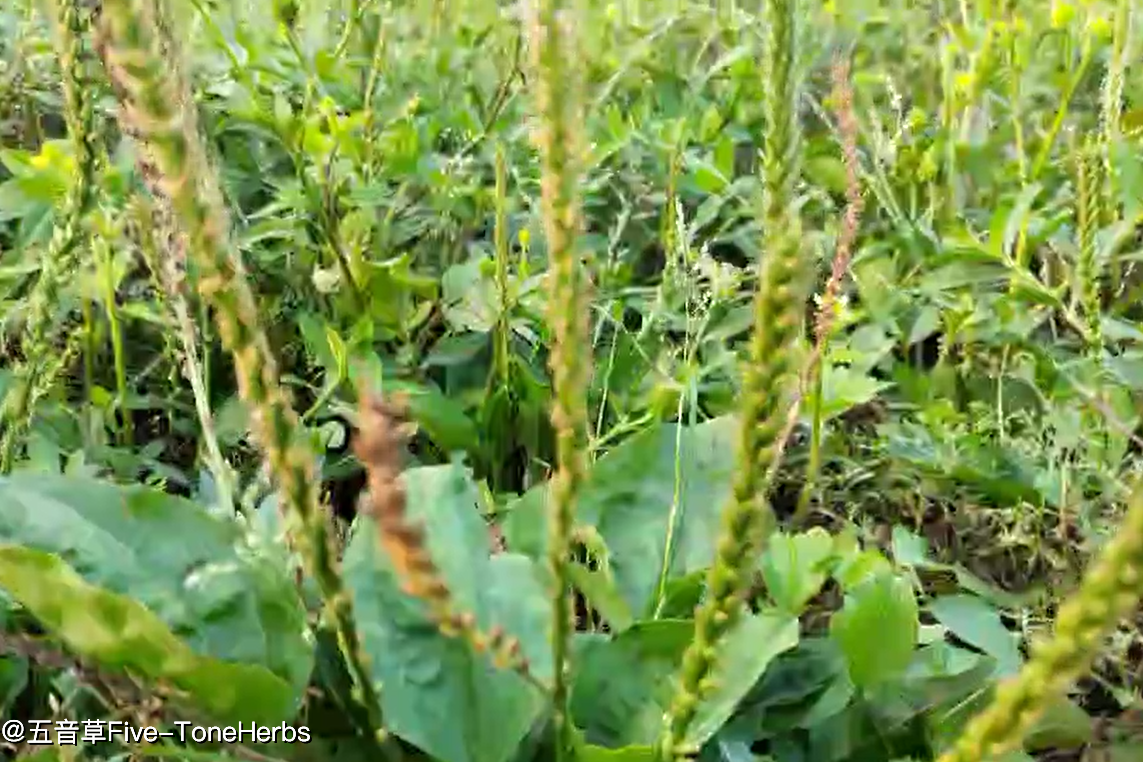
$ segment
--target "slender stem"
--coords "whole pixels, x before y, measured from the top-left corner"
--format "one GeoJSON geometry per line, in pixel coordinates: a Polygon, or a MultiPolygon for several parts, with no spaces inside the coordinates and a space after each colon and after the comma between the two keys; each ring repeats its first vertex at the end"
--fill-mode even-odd
{"type": "Polygon", "coordinates": [[[539,0],[530,4],[537,128],[534,138],[542,157],[541,203],[550,264],[548,322],[554,336],[550,360],[554,389],[551,416],[557,439],[557,467],[550,484],[548,528],[549,532],[547,553],[552,585],[551,643],[554,669],[552,695],[556,742],[556,762],[568,759],[574,745],[574,728],[567,708],[570,690],[570,654],[574,612],[570,592],[570,549],[576,503],[586,469],[587,415],[586,396],[590,367],[588,309],[577,245],[581,226],[578,191],[582,144],[578,70],[569,63],[577,58],[572,15],[565,0],[539,0]]]}

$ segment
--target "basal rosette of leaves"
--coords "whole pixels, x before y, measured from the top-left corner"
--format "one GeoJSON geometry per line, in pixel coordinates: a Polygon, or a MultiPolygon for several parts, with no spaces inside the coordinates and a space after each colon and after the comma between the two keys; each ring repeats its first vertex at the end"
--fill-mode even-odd
{"type": "MultiPolygon", "coordinates": [[[[8,479],[0,485],[5,504],[22,506],[5,520],[0,566],[4,587],[80,654],[107,668],[128,667],[152,681],[182,689],[181,705],[226,719],[291,717],[313,663],[314,641],[284,566],[238,553],[245,542],[236,526],[159,492],[79,479],[8,479]]],[[[895,749],[915,748],[931,732],[950,734],[964,703],[1020,664],[1019,655],[988,598],[966,593],[924,599],[913,588],[913,572],[932,563],[904,536],[896,561],[857,543],[852,533],[833,536],[820,530],[775,536],[758,569],[768,591],[728,637],[721,654],[718,686],[700,707],[688,742],[747,747],[759,738],[835,759],[854,759],[873,740],[895,749]],[[837,587],[843,599],[828,627],[800,633],[799,623],[828,585],[837,587]],[[925,635],[918,619],[927,608],[942,626],[925,635]],[[950,645],[940,633],[947,630],[967,646],[950,645]]],[[[440,634],[427,608],[406,594],[363,517],[354,532],[344,559],[345,581],[358,603],[360,634],[390,732],[437,760],[508,760],[525,751],[546,710],[544,695],[515,672],[496,668],[469,643],[440,634]]],[[[603,573],[582,569],[585,588],[604,611],[628,612],[609,632],[577,634],[570,707],[587,758],[621,753],[640,758],[656,739],[679,660],[694,631],[688,616],[711,545],[693,542],[718,526],[699,482],[683,502],[688,528],[678,547],[695,547],[687,561],[671,573],[664,607],[654,618],[628,604],[620,590],[638,590],[629,575],[647,560],[622,542],[625,522],[644,523],[638,512],[596,521],[595,552],[611,560],[603,573]]],[[[499,626],[518,637],[539,679],[550,679],[544,623],[549,615],[542,565],[517,552],[490,556],[474,483],[459,465],[414,468],[406,473],[411,518],[424,526],[429,547],[457,601],[483,627],[499,626]]],[[[672,484],[652,476],[624,486],[650,496],[672,484]]],[[[603,505],[601,487],[587,483],[584,505],[603,505]]],[[[1054,721],[1078,711],[1062,704],[1054,721]]]]}

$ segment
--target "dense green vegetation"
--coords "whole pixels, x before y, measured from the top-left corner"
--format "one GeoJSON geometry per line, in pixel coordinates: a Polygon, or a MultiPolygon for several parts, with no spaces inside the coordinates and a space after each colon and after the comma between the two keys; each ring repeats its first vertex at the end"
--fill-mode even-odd
{"type": "Polygon", "coordinates": [[[306,725],[310,744],[126,739],[50,747],[0,742],[21,758],[638,762],[696,756],[705,762],[1125,762],[1143,756],[1143,484],[1139,484],[1143,406],[1143,8],[1137,0],[564,0],[273,0],[2,0],[0,21],[0,719],[126,719],[137,725],[306,725]]]}

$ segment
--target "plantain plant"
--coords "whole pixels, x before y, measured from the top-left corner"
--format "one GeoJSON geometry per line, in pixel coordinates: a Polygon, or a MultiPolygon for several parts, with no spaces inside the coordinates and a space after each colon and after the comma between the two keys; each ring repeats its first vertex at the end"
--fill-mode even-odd
{"type": "MultiPolygon", "coordinates": [[[[90,13],[79,4],[66,1],[51,4],[62,77],[64,113],[72,145],[76,176],[64,203],[64,218],[56,227],[41,262],[39,276],[30,298],[23,345],[24,359],[17,369],[15,386],[4,399],[3,418],[6,425],[0,440],[0,474],[9,472],[38,398],[44,394],[66,363],[52,356],[52,343],[57,337],[55,321],[62,285],[78,271],[86,216],[94,201],[96,165],[94,110],[89,54],[85,45],[90,13]]],[[[75,352],[73,343],[64,358],[75,352]]]]}
{"type": "MultiPolygon", "coordinates": [[[[191,383],[197,414],[227,515],[159,489],[84,476],[19,472],[0,478],[0,588],[69,651],[149,695],[130,708],[141,722],[314,723],[335,714],[345,735],[321,741],[320,754],[478,762],[753,758],[761,741],[774,760],[979,762],[1018,749],[1047,713],[1074,708],[1061,695],[1092,663],[1107,632],[1136,607],[1143,584],[1143,494],[1136,487],[1114,538],[1105,545],[1026,662],[990,601],[1008,599],[959,565],[936,560],[922,537],[898,525],[885,554],[849,525],[784,532],[771,498],[798,417],[802,381],[814,380],[812,480],[827,477],[818,460],[833,309],[857,244],[864,186],[883,191],[884,167],[865,178],[847,64],[834,68],[847,211],[812,352],[804,340],[817,219],[802,193],[803,175],[822,166],[806,162],[810,8],[800,0],[762,0],[760,62],[748,61],[761,98],[755,284],[734,403],[706,422],[683,426],[681,392],[678,423],[650,424],[620,444],[603,449],[589,413],[599,402],[594,342],[612,315],[593,308],[583,196],[605,170],[585,127],[594,55],[612,55],[584,32],[599,10],[570,0],[534,0],[526,18],[530,131],[538,159],[538,213],[547,261],[544,333],[555,454],[550,479],[508,502],[503,530],[508,550],[489,542],[481,480],[460,462],[408,466],[449,411],[428,410],[385,367],[356,369],[351,446],[365,482],[345,547],[334,541],[311,432],[296,410],[253,270],[248,270],[197,107],[193,72],[184,70],[167,5],[149,0],[104,0],[90,13],[79,0],[59,0],[58,23],[65,112],[77,170],[34,289],[17,395],[5,410],[4,472],[14,461],[47,361],[54,305],[83,244],[98,155],[88,47],[98,53],[143,187],[130,192],[136,243],[163,300],[162,324],[179,335],[164,348],[191,383]],[[187,283],[215,321],[280,517],[243,501],[222,454],[187,283]]],[[[366,12],[352,3],[332,56],[307,54],[300,4],[276,4],[273,14],[289,53],[306,69],[300,128],[288,98],[273,103],[291,160],[316,144],[322,166],[291,165],[300,197],[322,188],[327,237],[385,243],[392,219],[338,218],[340,154],[349,119],[329,103],[309,114],[325,66],[345,56],[365,61],[364,139],[344,149],[364,164],[362,197],[375,192],[386,142],[416,141],[403,113],[386,132],[371,105],[385,73],[384,32],[353,34],[366,12]]],[[[1113,340],[1103,331],[1097,238],[1108,214],[1105,143],[1121,136],[1117,115],[1076,159],[1077,287],[1084,356],[1097,364],[1113,340]]],[[[495,362],[492,395],[526,375],[527,364],[512,357],[519,282],[510,283],[506,149],[496,144],[494,285],[501,312],[488,322],[495,362]]],[[[673,265],[702,263],[681,197],[690,147],[681,128],[671,133],[667,228],[673,265]]],[[[357,262],[344,268],[357,310],[369,291],[412,276],[390,262],[373,270],[357,262]]],[[[1012,222],[1003,266],[1027,268],[1029,233],[1012,222]]],[[[434,3],[415,24],[445,35],[447,3],[434,3]]],[[[995,66],[992,27],[970,71],[983,78],[995,66]]],[[[291,755],[285,744],[233,747],[251,760],[291,755]]],[[[327,339],[340,375],[350,376],[344,341],[331,328],[327,339]]],[[[136,744],[130,753],[193,757],[184,749],[136,744]]],[[[965,124],[972,119],[984,81],[966,85],[965,124]]],[[[1113,48],[1113,75],[1123,78],[1125,41],[1113,48]]],[[[98,679],[94,688],[111,705],[113,679],[98,679]]],[[[1119,4],[1116,28],[1130,28],[1128,4],[1119,4]]],[[[108,319],[119,318],[109,275],[108,319]]],[[[1039,156],[1047,156],[1059,125],[1054,122],[1039,156]]],[[[108,240],[95,246],[110,274],[108,240]]],[[[953,126],[963,109],[947,106],[944,118],[953,126]]],[[[1123,82],[1106,87],[1116,102],[1123,82]]],[[[126,366],[118,362],[122,401],[126,366]]]]}

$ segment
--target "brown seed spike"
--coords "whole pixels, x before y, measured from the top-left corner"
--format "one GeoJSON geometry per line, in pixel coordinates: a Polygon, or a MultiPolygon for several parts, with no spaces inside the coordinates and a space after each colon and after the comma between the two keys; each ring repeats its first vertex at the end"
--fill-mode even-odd
{"type": "Polygon", "coordinates": [[[423,529],[409,522],[406,515],[406,493],[401,481],[401,449],[404,443],[403,419],[403,405],[363,394],[359,410],[359,433],[354,442],[354,451],[366,469],[368,481],[368,507],[377,524],[380,542],[409,593],[423,598],[435,607],[445,608],[450,597],[449,592],[427,550],[423,529]]]}
{"type": "MultiPolygon", "coordinates": [[[[354,452],[365,468],[367,475],[366,513],[376,522],[379,542],[400,579],[403,591],[426,602],[430,616],[444,636],[462,638],[477,652],[493,651],[494,661],[519,653],[519,643],[513,640],[505,647],[506,634],[499,627],[486,634],[480,631],[474,613],[457,611],[451,592],[428,550],[423,527],[412,523],[407,515],[406,494],[401,478],[401,450],[410,427],[404,418],[404,404],[385,401],[363,392],[358,411],[358,434],[353,443],[354,452]]],[[[526,660],[507,664],[535,685],[539,684],[529,672],[526,660]]]]}

